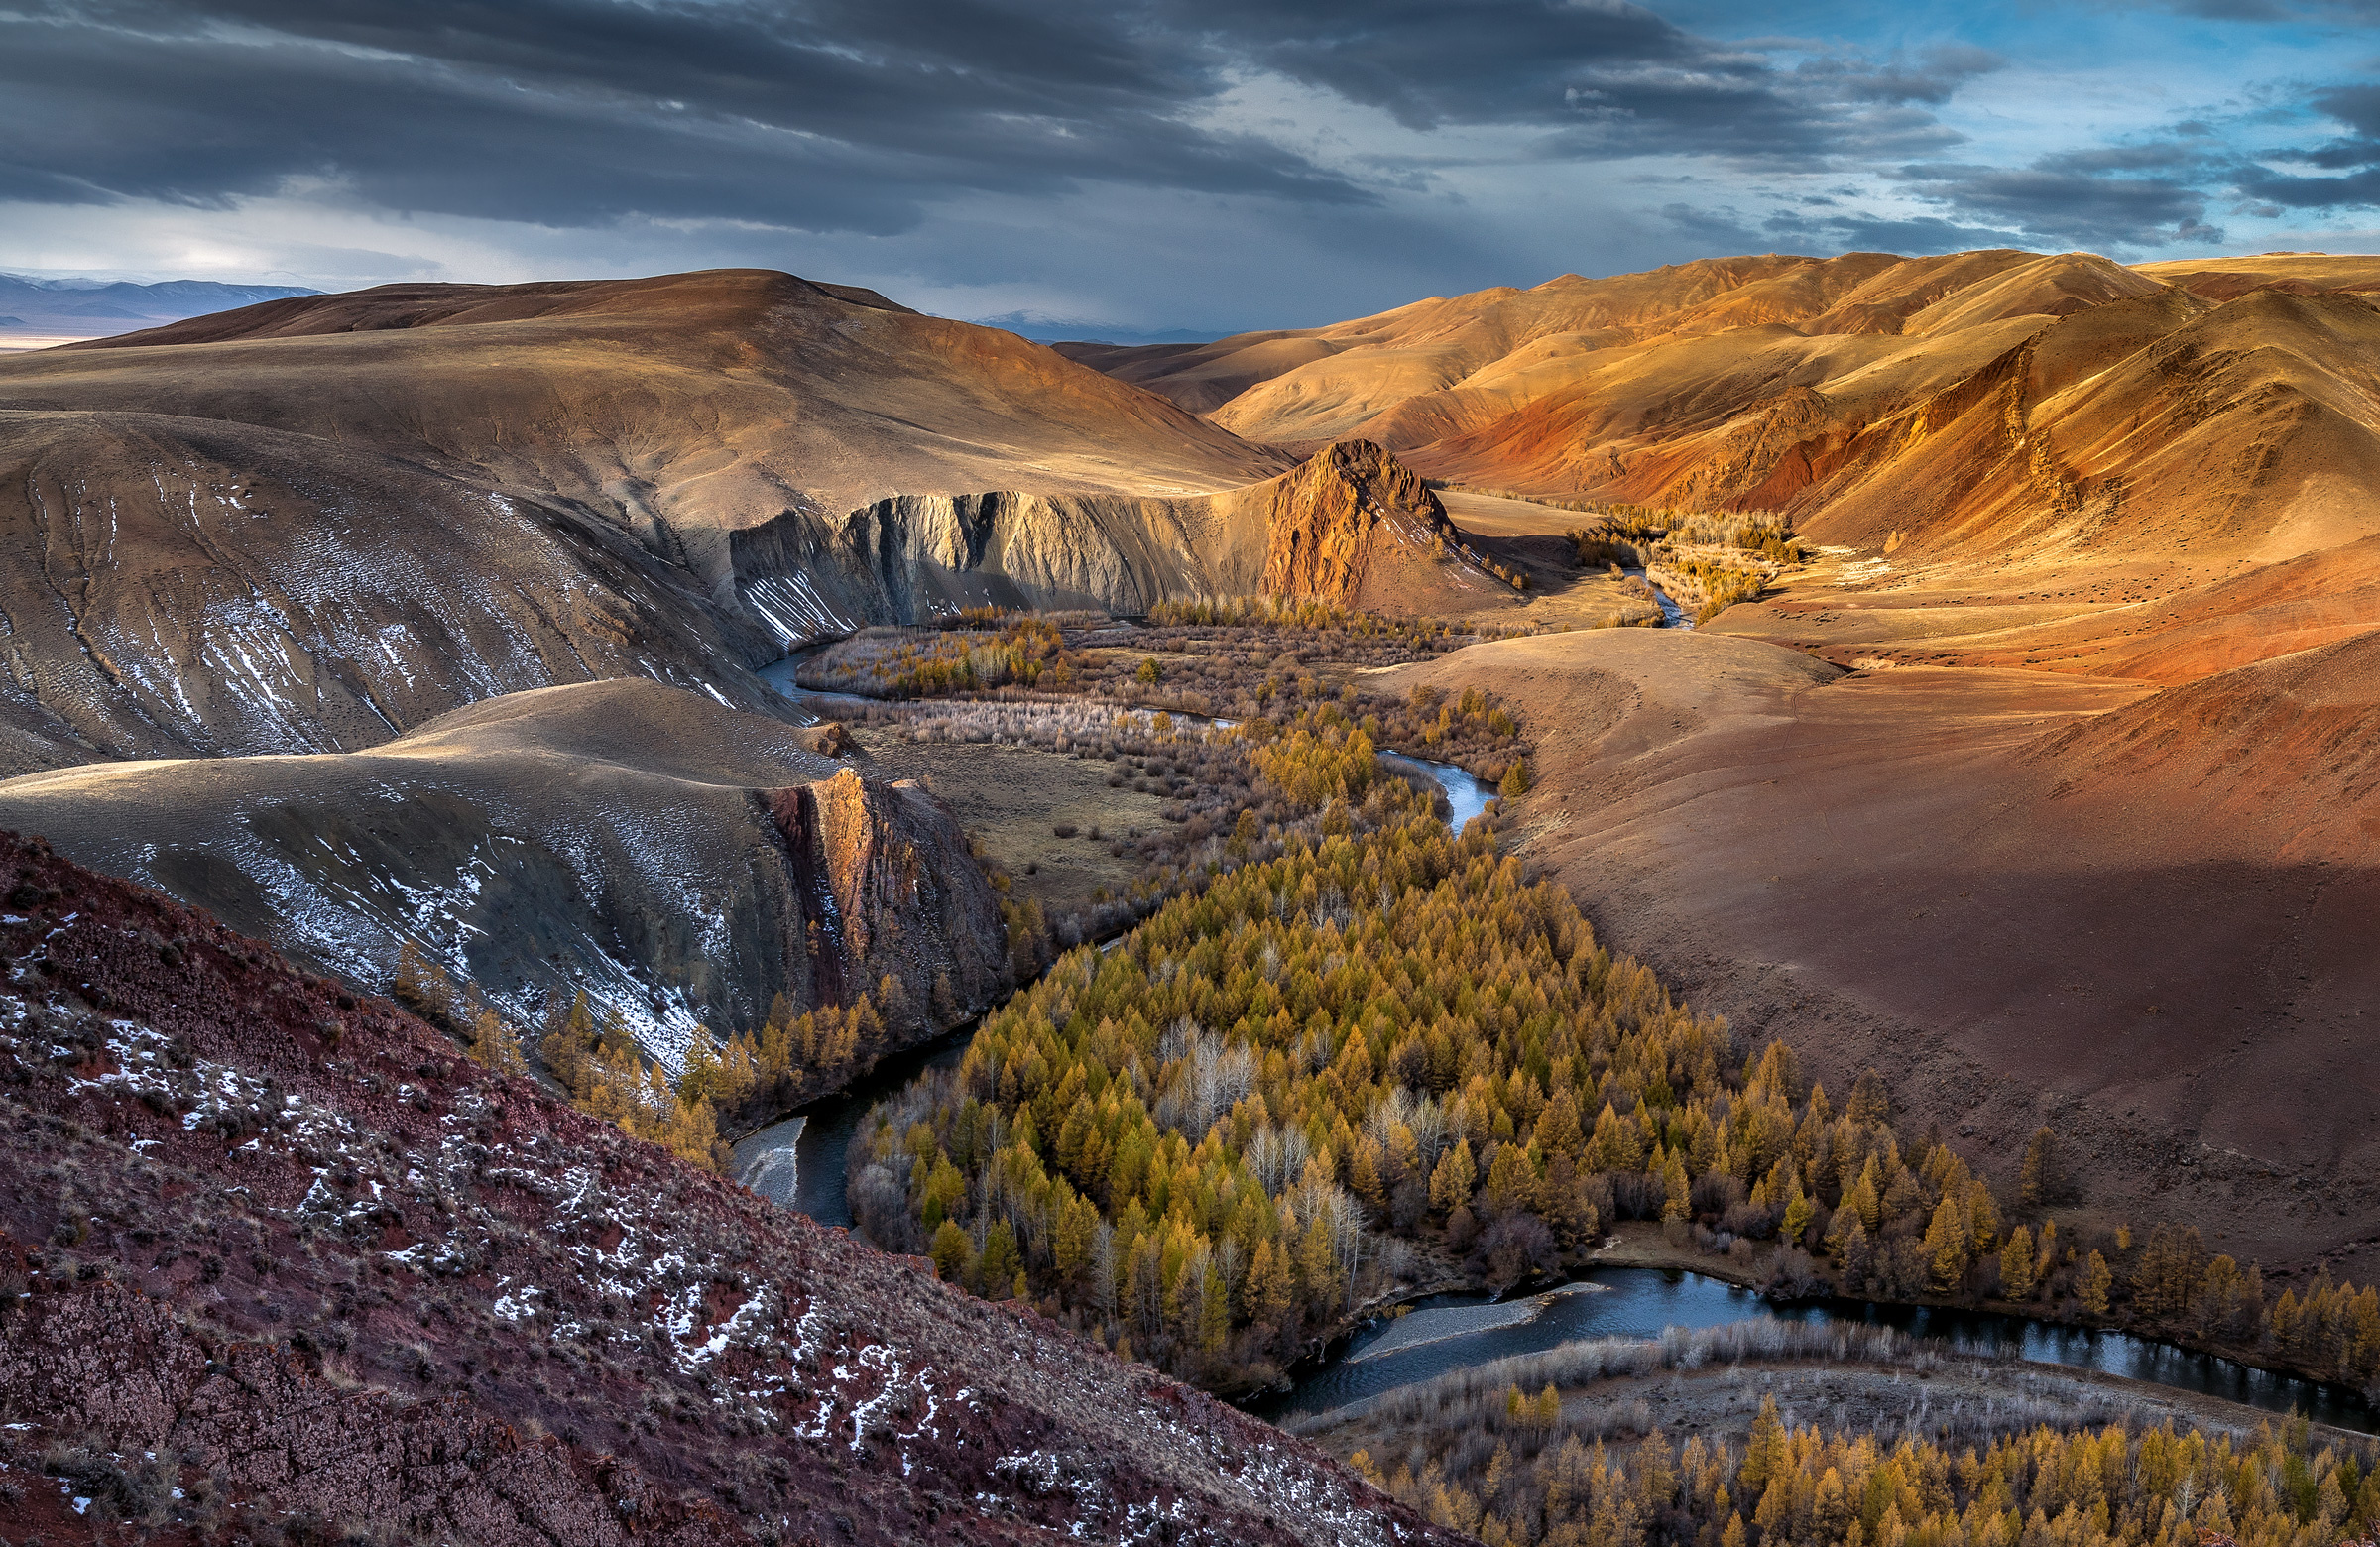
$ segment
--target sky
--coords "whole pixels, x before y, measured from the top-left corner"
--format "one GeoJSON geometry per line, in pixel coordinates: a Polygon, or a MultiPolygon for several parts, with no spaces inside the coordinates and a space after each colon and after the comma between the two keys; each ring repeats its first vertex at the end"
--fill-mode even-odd
{"type": "Polygon", "coordinates": [[[2380,0],[2077,0],[2068,4],[1547,0],[0,0],[0,271],[353,288],[402,280],[504,282],[754,265],[877,289],[918,309],[1098,337],[1313,325],[1443,295],[1742,253],[2087,248],[2127,262],[2281,249],[2380,250],[2380,0]]]}

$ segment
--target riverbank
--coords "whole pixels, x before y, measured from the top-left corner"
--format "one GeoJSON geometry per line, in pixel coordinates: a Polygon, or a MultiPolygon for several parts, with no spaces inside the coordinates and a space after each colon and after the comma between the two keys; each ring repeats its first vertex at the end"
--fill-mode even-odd
{"type": "MultiPolygon", "coordinates": [[[[1312,1293],[1302,1282],[1290,1292],[1312,1303],[1291,1305],[1292,1316],[1248,1317],[1249,1331],[1228,1359],[1203,1355],[1205,1378],[1216,1381],[1218,1368],[1249,1370],[1248,1382],[1236,1382],[1246,1399],[1268,1405],[1280,1382],[1266,1379],[1287,1363],[1292,1393],[1313,1385],[1360,1345],[1368,1345],[1382,1320],[1392,1318],[1399,1307],[1458,1297],[1468,1291],[1474,1299],[1484,1298],[1467,1265],[1449,1260],[1430,1232],[1423,1233],[1431,1239],[1395,1245],[1402,1257],[1391,1263],[1370,1250],[1351,1254],[1342,1272],[1354,1273],[1359,1265],[1375,1264],[1357,1281],[1372,1293],[1350,1310],[1329,1314],[1341,1295],[1312,1293]],[[1313,1329],[1284,1350],[1277,1335],[1267,1341],[1265,1329],[1283,1327],[1313,1329]],[[1260,1380],[1266,1385],[1251,1393],[1245,1386],[1260,1380]]],[[[1957,1337],[1995,1347],[2005,1345],[2019,1350],[2022,1357],[2108,1368],[2113,1372],[2160,1368],[2165,1364],[2197,1358],[2181,1348],[2125,1333],[2099,1330],[2072,1313],[2072,1302],[2054,1296],[2073,1293],[2071,1268],[2041,1305],[1970,1306],[1932,1296],[1897,1302],[1856,1300],[1784,1302],[1784,1308],[1760,1314],[1810,1316],[1886,1325],[1932,1319],[1957,1337]]],[[[1796,1253],[1780,1262],[1778,1248],[1739,1244],[1726,1255],[1696,1249],[1685,1235],[1671,1235],[1652,1225],[1623,1226],[1594,1251],[1572,1259],[1568,1270],[1574,1275],[1606,1272],[1697,1275],[1713,1285],[1728,1286],[1752,1305],[1751,1291],[1779,1279],[1803,1289],[1823,1292],[1830,1275],[1796,1253]]],[[[864,1187],[854,1183],[847,1195],[873,1200],[859,1211],[871,1231],[887,1244],[920,1250],[923,1246],[912,1223],[915,1198],[900,1195],[915,1184],[913,1167],[889,1151],[875,1156],[884,1174],[864,1187]]],[[[993,1250],[989,1235],[981,1247],[967,1241],[937,1249],[953,1278],[998,1292],[1012,1282],[1032,1283],[1058,1297],[1044,1303],[1060,1307],[1067,1285],[1034,1280],[1004,1257],[998,1275],[988,1280],[977,1275],[973,1253],[993,1250]]],[[[799,1191],[832,1187],[836,1194],[811,1209],[823,1220],[845,1219],[847,1159],[839,1152],[832,1162],[818,1166],[800,1164],[799,1191]]],[[[1045,1059],[1050,1069],[1089,1056],[1075,1043],[1025,1046],[1031,1035],[1027,1027],[1002,1055],[1020,1068],[1026,1053],[1045,1059]]],[[[1179,1352],[1174,1325],[1142,1311],[1131,1318],[1134,1342],[1144,1333],[1156,1341],[1155,1355],[1170,1368],[1191,1368],[1172,1356],[1179,1352]]],[[[2251,1373],[2272,1373],[2251,1358],[2234,1368],[2179,1371],[2179,1379],[2254,1384],[2251,1373]]],[[[1334,1211],[1320,1226],[1305,1220],[1299,1229],[1339,1231],[1354,1206],[1317,1190],[1302,1207],[1334,1211]]],[[[1376,1041],[1363,1049],[1369,1064],[1358,1061],[1353,1079],[1366,1083],[1375,1078],[1377,1062],[1389,1056],[1387,1043],[1376,1041]]],[[[982,1148],[971,1139],[949,1139],[941,1135],[956,1130],[945,1124],[937,1131],[937,1143],[949,1142],[970,1166],[983,1162],[982,1148]]],[[[1169,1077],[1150,1081],[1150,1094],[1177,1109],[1191,1098],[1169,1077]]],[[[1570,1336],[1564,1316],[1529,1316],[1529,1336],[1570,1336]]],[[[1104,1147],[1133,1136],[1123,1131],[1124,1118],[1103,1108],[1105,1126],[1095,1136],[1104,1147]]],[[[1505,1275],[1520,1270],[1523,1260],[1550,1261],[1550,1242],[1545,1242],[1525,1259],[1505,1250],[1498,1265],[1505,1275]]],[[[1146,1009],[1146,989],[1132,986],[1133,1000],[1106,1007],[1120,1016],[1146,1009]]],[[[1173,1168],[1156,1176],[1149,1218],[1163,1208],[1162,1191],[1176,1182],[1173,1168]]],[[[1305,937],[1296,931],[1316,928],[1301,906],[1300,921],[1291,932],[1290,951],[1307,949],[1305,937]]],[[[1027,1265],[1048,1262],[1055,1248],[1028,1241],[1027,1265]]],[[[1163,1059],[1170,1066],[1196,1055],[1208,1056],[1185,1040],[1163,1059]]],[[[1281,917],[1281,898],[1259,899],[1255,916],[1281,917]]],[[[1101,1336],[1120,1344],[1125,1334],[1122,1322],[1111,1315],[1101,1336]]],[[[1015,1224],[1018,1230],[1054,1231],[1046,1216],[1036,1216],[1015,1224]]],[[[1199,1186],[1240,1186],[1237,1176],[1207,1176],[1202,1170],[1199,1186]]],[[[1130,771],[1143,780],[1171,776],[1172,770],[1135,768],[1130,771]]],[[[1094,1136],[1087,1129],[1057,1143],[1088,1144],[1094,1136]]],[[[1187,1018],[1193,1004],[1185,999],[1165,1012],[1187,1018]]],[[[866,1123],[864,1103],[849,1103],[853,1123],[866,1123]]],[[[1425,1047],[1408,1047],[1400,1058],[1436,1057],[1425,1047]]],[[[1044,1142],[1056,1116],[1037,1114],[1044,1142]]],[[[1459,915],[1450,914],[1435,925],[1442,933],[1453,927],[1459,915]]],[[[1654,1321],[1638,1334],[1658,1333],[1668,1322],[1654,1321]]],[[[1443,1341],[1461,1342],[1475,1334],[1458,1330],[1443,1341]]],[[[799,1142],[805,1150],[810,1142],[810,1125],[805,1125],[799,1142]]],[[[1419,1088],[1417,1082],[1400,1072],[1400,1082],[1408,1089],[1419,1088]]],[[[1186,1131],[1201,1132],[1207,1123],[1193,1120],[1186,1131]]],[[[1195,1005],[1202,1021],[1210,1014],[1202,1000],[1195,1005]]],[[[1380,1363],[1404,1366],[1402,1357],[1386,1356],[1380,1363]]],[[[946,1092],[923,1097],[928,1103],[945,1100],[946,1092]]],[[[1320,916],[1321,890],[1316,888],[1315,918],[1320,916]]],[[[1004,1253],[1017,1249],[1005,1240],[999,1244],[1004,1253]]],[[[1087,991],[1091,980],[1086,976],[1074,989],[1087,991]]],[[[2111,1237],[2106,1250],[2111,1257],[2118,1255],[2111,1237]]],[[[1277,1183],[1267,1181],[1266,1191],[1276,1196],[1277,1183]]],[[[2360,1405],[2341,1397],[2340,1409],[2360,1405]]],[[[1427,695],[1416,693],[1410,701],[1424,703],[1427,695]]],[[[2283,1390],[2280,1398],[2294,1400],[2295,1392],[2283,1390]]],[[[1477,1336],[1491,1336],[1492,1329],[1481,1328],[1477,1336]]],[[[912,1111],[899,1125],[905,1132],[912,1111]]],[[[1745,1314],[1741,1307],[1727,1310],[1730,1315],[1745,1314]]],[[[1113,1063],[1103,1072],[1115,1078],[1113,1063]]],[[[1111,1060],[1112,1050],[1096,1056],[1111,1060]]],[[[1366,1163],[1378,1166],[1376,1154],[1366,1163]]]]}

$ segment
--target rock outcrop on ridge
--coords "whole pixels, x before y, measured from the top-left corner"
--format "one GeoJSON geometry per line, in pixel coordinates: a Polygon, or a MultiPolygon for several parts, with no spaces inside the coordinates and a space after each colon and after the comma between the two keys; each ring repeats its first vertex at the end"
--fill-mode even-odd
{"type": "Polygon", "coordinates": [[[1003,929],[994,894],[953,816],[916,784],[876,782],[808,749],[803,732],[646,680],[629,678],[498,696],[441,717],[407,737],[358,753],[91,765],[0,782],[0,826],[44,835],[78,862],[163,889],[306,962],[362,985],[388,987],[408,940],[526,1025],[577,990],[618,1013],[650,1051],[672,1065],[697,1023],[722,1036],[759,1027],[779,994],[793,1012],[841,1003],[892,976],[903,992],[887,1008],[892,1046],[927,1035],[983,1007],[1002,982],[1003,929]]]}

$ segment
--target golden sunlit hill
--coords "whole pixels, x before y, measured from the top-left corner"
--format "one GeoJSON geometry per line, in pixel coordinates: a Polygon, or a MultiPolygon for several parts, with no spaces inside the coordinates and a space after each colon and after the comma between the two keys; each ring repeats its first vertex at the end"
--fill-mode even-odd
{"type": "Polygon", "coordinates": [[[411,286],[283,300],[0,364],[0,541],[14,554],[0,596],[13,620],[11,685],[0,697],[0,773],[109,757],[336,752],[370,746],[486,695],[622,675],[645,675],[752,708],[774,699],[750,672],[792,647],[868,624],[918,622],[974,605],[1092,607],[1136,614],[1166,596],[1250,593],[1273,579],[1355,597],[1373,542],[1421,542],[1458,591],[1500,592],[1441,532],[1436,498],[1376,450],[1292,473],[1293,461],[1009,333],[917,315],[870,293],[750,270],[638,281],[515,286],[411,286]],[[1288,558],[1269,559],[1275,513],[1313,528],[1288,558]]]}
{"type": "MultiPolygon", "coordinates": [[[[1779,514],[1813,542],[1882,563],[1822,626],[1780,615],[1759,622],[1763,636],[1824,649],[1830,658],[2048,663],[2139,654],[2147,602],[2199,615],[2241,609],[2250,654],[2302,648],[2307,620],[2271,616],[2277,598],[2233,583],[2254,567],[2339,550],[2380,531],[2362,494],[2380,474],[2380,396],[2370,364],[2380,335],[2380,259],[2298,254],[2125,268],[2091,255],[1991,251],[1912,260],[1874,254],[1712,260],[1598,281],[1566,276],[1527,291],[1494,289],[1310,330],[1127,350],[1067,344],[1067,353],[1176,400],[1246,437],[1294,448],[1360,433],[1425,475],[1461,489],[1565,501],[1779,514]]],[[[2308,601],[2363,586],[2361,559],[2340,553],[2308,601]]],[[[2202,671],[2247,659],[2234,642],[2195,664],[2202,671]]],[[[2178,657],[2146,673],[2170,680],[2195,668],[2178,657]]]]}
{"type": "Polygon", "coordinates": [[[1321,436],[1366,434],[1432,482],[1492,555],[1580,528],[1613,535],[1732,516],[1798,532],[1808,560],[1689,633],[1608,630],[1485,644],[1385,679],[1505,693],[1539,741],[1519,850],[1562,876],[1605,932],[1755,1038],[1781,1034],[1814,1055],[1831,1089],[1874,1065],[1925,1119],[2011,1163],[2045,1122],[2087,1156],[2089,1217],[2187,1220],[2268,1261],[2372,1266],[2380,1178],[2361,1044],[2380,998],[2360,924],[2380,902],[2380,795],[2366,755],[2380,723],[2368,660],[2380,617],[2380,258],[2285,254],[2127,268],[2090,255],[1990,252],[1938,257],[1747,258],[1439,299],[1330,327],[1134,351],[1067,350],[1251,437],[1298,450],[1321,436]]]}

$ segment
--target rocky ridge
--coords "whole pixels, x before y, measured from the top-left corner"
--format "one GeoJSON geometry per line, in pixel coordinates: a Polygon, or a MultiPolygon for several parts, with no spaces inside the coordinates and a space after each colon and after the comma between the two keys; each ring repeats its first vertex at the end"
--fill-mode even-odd
{"type": "Polygon", "coordinates": [[[387,988],[409,940],[526,1026],[577,990],[620,1015],[650,1052],[673,1066],[697,1023],[721,1035],[758,1028],[779,993],[796,1012],[898,979],[900,1008],[887,1007],[893,1046],[931,1034],[986,1004],[1001,982],[1003,932],[995,898],[953,816],[918,785],[871,780],[811,750],[804,732],[642,679],[623,679],[500,696],[441,717],[408,737],[359,753],[91,765],[0,783],[0,825],[43,834],[82,863],[165,890],[350,983],[387,988]]]}

